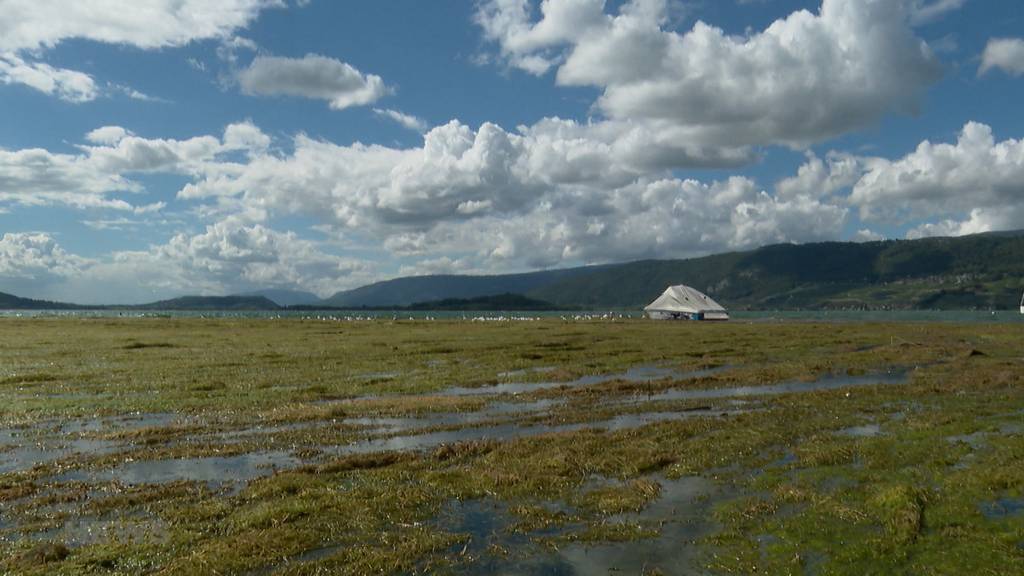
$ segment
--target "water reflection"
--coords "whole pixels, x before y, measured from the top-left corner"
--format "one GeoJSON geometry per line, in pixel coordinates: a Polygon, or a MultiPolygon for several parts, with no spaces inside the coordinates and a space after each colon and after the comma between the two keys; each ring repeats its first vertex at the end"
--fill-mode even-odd
{"type": "Polygon", "coordinates": [[[724,366],[685,372],[674,369],[650,365],[632,367],[623,373],[585,376],[572,381],[560,382],[514,382],[474,387],[453,387],[443,390],[438,394],[450,396],[484,395],[497,394],[518,394],[540,390],[556,388],[573,388],[596,385],[617,380],[632,382],[649,382],[666,379],[683,380],[709,376],[728,369],[724,366]]]}

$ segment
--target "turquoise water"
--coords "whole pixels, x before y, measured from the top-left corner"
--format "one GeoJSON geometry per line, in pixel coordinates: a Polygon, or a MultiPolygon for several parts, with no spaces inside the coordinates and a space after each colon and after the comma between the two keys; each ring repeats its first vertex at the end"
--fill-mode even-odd
{"type": "MultiPolygon", "coordinates": [[[[639,310],[590,311],[492,312],[436,311],[404,311],[400,312],[355,310],[351,311],[178,311],[66,310],[0,310],[0,317],[45,318],[51,317],[100,318],[128,318],[161,317],[184,318],[230,318],[372,320],[481,320],[563,318],[569,320],[595,320],[605,318],[643,318],[639,310]]],[[[746,322],[797,321],[842,322],[939,322],[962,323],[1024,323],[1024,316],[1015,310],[989,311],[963,311],[916,310],[908,311],[732,311],[732,321],[746,322]]]]}
{"type": "Polygon", "coordinates": [[[902,310],[898,311],[739,311],[731,313],[732,319],[738,321],[752,320],[763,321],[799,321],[868,322],[939,322],[962,323],[1024,323],[1024,316],[1017,310],[984,311],[980,310],[902,310]]]}
{"type": "Polygon", "coordinates": [[[178,318],[252,318],[275,319],[326,319],[349,320],[482,320],[560,318],[598,319],[604,316],[618,318],[641,318],[643,313],[636,311],[594,312],[564,311],[519,311],[511,312],[489,311],[404,311],[368,310],[289,311],[210,311],[108,310],[0,310],[0,317],[43,318],[61,317],[84,318],[155,318],[159,317],[178,318]]]}

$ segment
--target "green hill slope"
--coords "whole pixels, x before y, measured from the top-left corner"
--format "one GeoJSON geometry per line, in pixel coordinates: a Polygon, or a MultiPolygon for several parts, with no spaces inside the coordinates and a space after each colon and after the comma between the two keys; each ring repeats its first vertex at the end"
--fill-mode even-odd
{"type": "Polygon", "coordinates": [[[1016,308],[1024,285],[1024,233],[1002,232],[963,237],[860,243],[829,242],[800,245],[773,245],[750,251],[721,254],[688,260],[648,260],[622,264],[500,276],[433,276],[400,278],[341,293],[323,303],[334,306],[406,306],[412,303],[452,298],[463,299],[505,293],[516,293],[564,307],[608,308],[639,308],[652,300],[671,284],[689,284],[711,295],[727,307],[735,309],[829,309],[872,308],[923,309],[1016,308]]]}
{"type": "Polygon", "coordinates": [[[529,291],[528,296],[559,304],[575,304],[594,307],[639,307],[651,301],[669,284],[688,284],[704,291],[727,307],[743,309],[846,308],[947,308],[1016,308],[1024,282],[1024,237],[1016,233],[948,238],[862,243],[824,243],[801,245],[775,245],[748,252],[724,254],[689,260],[636,262],[612,267],[529,291]]]}

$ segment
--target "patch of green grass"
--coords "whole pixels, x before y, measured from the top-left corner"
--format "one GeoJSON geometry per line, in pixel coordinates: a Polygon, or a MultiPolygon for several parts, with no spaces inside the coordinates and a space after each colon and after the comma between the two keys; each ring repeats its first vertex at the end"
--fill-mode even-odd
{"type": "Polygon", "coordinates": [[[661,493],[661,486],[657,481],[647,478],[639,478],[622,485],[614,485],[598,488],[581,494],[576,503],[578,507],[584,511],[604,515],[618,514],[629,511],[638,512],[661,493]]]}

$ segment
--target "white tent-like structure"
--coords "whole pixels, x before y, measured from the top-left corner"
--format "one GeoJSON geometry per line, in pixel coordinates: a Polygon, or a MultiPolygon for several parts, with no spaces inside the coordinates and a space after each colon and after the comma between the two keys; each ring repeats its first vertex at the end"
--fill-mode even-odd
{"type": "Polygon", "coordinates": [[[691,287],[683,285],[678,285],[667,288],[665,292],[644,309],[649,318],[656,319],[710,320],[729,320],[729,315],[724,308],[705,294],[691,287]]]}

